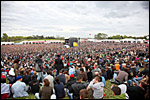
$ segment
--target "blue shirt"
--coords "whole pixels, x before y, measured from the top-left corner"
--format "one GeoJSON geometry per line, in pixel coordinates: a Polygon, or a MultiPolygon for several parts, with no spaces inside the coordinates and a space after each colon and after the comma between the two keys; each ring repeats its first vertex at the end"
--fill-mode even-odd
{"type": "Polygon", "coordinates": [[[104,84],[104,88],[105,86],[105,78],[102,76],[101,75],[102,81],[104,84]]]}

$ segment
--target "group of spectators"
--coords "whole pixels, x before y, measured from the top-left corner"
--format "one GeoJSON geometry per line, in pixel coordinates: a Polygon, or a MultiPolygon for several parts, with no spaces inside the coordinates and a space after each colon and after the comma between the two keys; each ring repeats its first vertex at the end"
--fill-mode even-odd
{"type": "Polygon", "coordinates": [[[24,97],[28,97],[30,93],[34,94],[37,99],[60,99],[65,98],[66,94],[72,99],[104,99],[104,88],[107,84],[104,81],[108,80],[112,83],[118,85],[110,87],[114,95],[120,95],[125,93],[127,99],[137,98],[144,99],[149,99],[149,44],[125,43],[105,43],[87,42],[85,43],[80,43],[80,47],[63,48],[63,44],[33,44],[13,45],[9,45],[1,46],[1,98],[4,99],[9,98],[12,94],[13,98],[24,97]],[[145,70],[140,71],[141,68],[145,70]],[[9,81],[6,83],[7,79],[9,81]]]}

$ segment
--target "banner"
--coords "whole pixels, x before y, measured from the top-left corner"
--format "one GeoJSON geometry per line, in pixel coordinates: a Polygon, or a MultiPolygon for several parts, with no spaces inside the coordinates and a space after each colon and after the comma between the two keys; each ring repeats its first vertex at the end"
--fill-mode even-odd
{"type": "Polygon", "coordinates": [[[73,47],[77,47],[79,45],[75,42],[73,42],[73,47]]]}

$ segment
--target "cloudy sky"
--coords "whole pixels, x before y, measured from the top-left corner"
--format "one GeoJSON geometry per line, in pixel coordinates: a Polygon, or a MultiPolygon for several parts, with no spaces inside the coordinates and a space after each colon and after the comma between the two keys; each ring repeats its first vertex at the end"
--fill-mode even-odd
{"type": "Polygon", "coordinates": [[[80,38],[87,37],[94,37],[94,35],[100,32],[109,34],[107,35],[109,36],[116,35],[139,36],[148,35],[149,33],[149,1],[1,1],[1,34],[6,33],[10,36],[27,36],[38,35],[51,36],[72,37],[82,37],[80,38]],[[91,36],[88,35],[91,34],[91,36]]]}

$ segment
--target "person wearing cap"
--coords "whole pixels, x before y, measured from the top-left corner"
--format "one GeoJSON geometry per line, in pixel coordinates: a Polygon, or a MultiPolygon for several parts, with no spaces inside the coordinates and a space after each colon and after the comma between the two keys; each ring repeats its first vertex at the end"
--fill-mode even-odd
{"type": "Polygon", "coordinates": [[[70,78],[67,83],[67,87],[66,85],[67,89],[67,93],[70,98],[73,99],[73,94],[71,93],[69,93],[69,89],[70,89],[72,84],[76,82],[76,79],[74,78],[74,74],[72,74],[71,73],[70,78]]]}
{"type": "Polygon", "coordinates": [[[11,89],[12,95],[13,93],[13,98],[24,97],[28,97],[29,96],[27,92],[25,91],[28,91],[28,88],[24,82],[22,82],[22,76],[17,76],[16,80],[18,80],[12,85],[11,89]]]}
{"type": "Polygon", "coordinates": [[[13,66],[12,67],[9,72],[8,81],[9,79],[9,84],[11,84],[15,83],[16,80],[15,75],[15,74],[13,66]]]}

